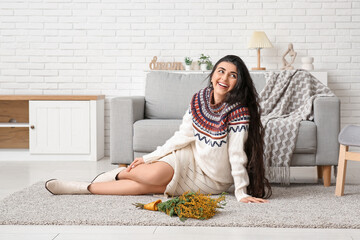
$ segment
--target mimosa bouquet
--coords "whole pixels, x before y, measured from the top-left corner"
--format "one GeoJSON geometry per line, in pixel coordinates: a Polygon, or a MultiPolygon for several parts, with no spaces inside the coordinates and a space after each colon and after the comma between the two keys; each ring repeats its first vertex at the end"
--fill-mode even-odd
{"type": "Polygon", "coordinates": [[[165,213],[170,216],[177,215],[181,221],[185,221],[188,218],[192,218],[204,220],[204,219],[208,219],[214,216],[217,208],[222,208],[226,205],[225,198],[226,193],[222,193],[218,198],[214,199],[207,195],[202,194],[193,192],[185,192],[184,194],[178,197],[173,198],[165,202],[159,200],[146,204],[138,203],[132,204],[137,207],[143,209],[155,211],[160,211],[165,213]]]}

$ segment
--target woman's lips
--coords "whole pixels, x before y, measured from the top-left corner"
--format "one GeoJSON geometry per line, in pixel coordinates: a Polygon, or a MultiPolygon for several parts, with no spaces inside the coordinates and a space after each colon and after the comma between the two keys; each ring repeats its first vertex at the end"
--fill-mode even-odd
{"type": "Polygon", "coordinates": [[[218,82],[218,85],[223,88],[228,88],[229,86],[223,83],[218,82]]]}

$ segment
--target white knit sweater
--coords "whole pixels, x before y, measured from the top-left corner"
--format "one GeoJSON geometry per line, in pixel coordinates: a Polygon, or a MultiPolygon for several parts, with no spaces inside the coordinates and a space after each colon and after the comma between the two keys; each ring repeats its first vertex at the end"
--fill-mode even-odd
{"type": "Polygon", "coordinates": [[[235,195],[238,201],[244,197],[248,197],[246,189],[249,183],[249,180],[246,168],[247,161],[247,157],[244,150],[244,145],[248,135],[249,116],[247,108],[238,104],[229,106],[225,103],[214,105],[210,105],[212,93],[210,88],[206,88],[195,94],[191,102],[190,107],[185,114],[179,129],[164,145],[159,147],[153,152],[142,157],[146,163],[153,162],[174,151],[191,144],[195,159],[198,164],[205,174],[214,180],[223,183],[234,183],[235,187],[235,195]]]}

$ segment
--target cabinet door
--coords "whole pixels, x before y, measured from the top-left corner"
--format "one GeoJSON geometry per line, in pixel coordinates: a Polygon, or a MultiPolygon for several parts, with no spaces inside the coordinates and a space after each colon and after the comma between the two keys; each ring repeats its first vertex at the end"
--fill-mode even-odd
{"type": "Polygon", "coordinates": [[[30,137],[30,154],[86,154],[90,153],[90,124],[89,101],[30,101],[29,107],[30,137]]]}

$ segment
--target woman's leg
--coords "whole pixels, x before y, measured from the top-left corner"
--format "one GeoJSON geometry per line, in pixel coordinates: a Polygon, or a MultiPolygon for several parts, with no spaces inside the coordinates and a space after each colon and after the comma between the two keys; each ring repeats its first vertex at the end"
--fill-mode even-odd
{"type": "Polygon", "coordinates": [[[88,189],[92,194],[109,195],[134,195],[149,194],[162,193],[166,190],[166,185],[162,186],[159,186],[149,185],[130,180],[116,180],[118,181],[104,182],[94,183],[89,186],[88,189]]]}
{"type": "Polygon", "coordinates": [[[94,183],[90,185],[88,189],[91,193],[96,194],[123,195],[133,195],[155,193],[163,193],[165,190],[167,185],[171,180],[173,176],[174,172],[173,168],[168,164],[164,162],[158,162],[150,164],[142,164],[129,171],[124,170],[117,175],[119,180],[110,182],[104,182],[94,183]]]}
{"type": "Polygon", "coordinates": [[[160,186],[167,185],[171,180],[173,176],[174,172],[173,168],[167,163],[163,162],[156,162],[149,164],[142,164],[130,170],[131,171],[124,170],[119,173],[117,177],[118,180],[125,180],[123,179],[131,180],[149,185],[153,185],[160,186]]]}

